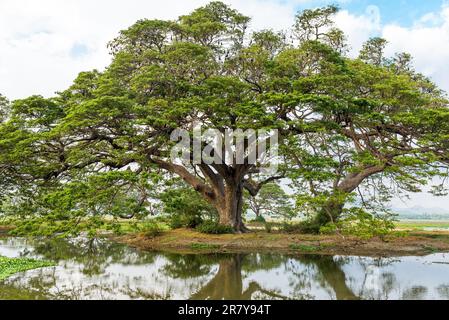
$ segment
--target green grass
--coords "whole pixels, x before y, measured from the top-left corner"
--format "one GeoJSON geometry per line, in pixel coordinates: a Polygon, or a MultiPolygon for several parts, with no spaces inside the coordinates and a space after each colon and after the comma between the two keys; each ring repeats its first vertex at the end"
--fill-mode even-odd
{"type": "Polygon", "coordinates": [[[288,247],[292,250],[304,252],[315,252],[320,250],[321,248],[316,246],[308,245],[296,244],[292,244],[288,247]]]}
{"type": "Polygon", "coordinates": [[[195,250],[208,250],[219,249],[220,247],[220,245],[211,244],[203,243],[193,243],[192,245],[191,243],[191,248],[195,250]]]}
{"type": "Polygon", "coordinates": [[[410,230],[421,231],[427,228],[449,228],[449,221],[437,221],[415,220],[409,220],[407,221],[401,221],[396,223],[396,227],[400,229],[406,229],[410,230]]]}
{"type": "Polygon", "coordinates": [[[432,253],[436,253],[439,252],[439,249],[435,247],[427,245],[423,247],[425,248],[424,249],[432,253]]]}
{"type": "Polygon", "coordinates": [[[51,262],[45,261],[40,261],[28,259],[12,258],[0,257],[0,281],[5,279],[17,273],[40,268],[54,266],[55,264],[51,262]]]}

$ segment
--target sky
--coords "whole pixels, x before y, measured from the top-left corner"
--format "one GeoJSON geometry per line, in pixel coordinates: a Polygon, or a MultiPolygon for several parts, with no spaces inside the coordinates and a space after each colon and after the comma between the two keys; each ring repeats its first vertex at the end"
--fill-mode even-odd
{"type": "MultiPolygon", "coordinates": [[[[94,0],[0,0],[0,93],[11,99],[17,99],[36,94],[48,97],[68,87],[79,72],[94,69],[103,70],[111,61],[105,44],[135,22],[143,18],[173,19],[209,2],[202,0],[94,0]]],[[[341,9],[335,19],[338,27],[346,33],[351,48],[350,55],[355,57],[365,40],[373,36],[381,36],[389,41],[386,51],[387,55],[392,55],[397,52],[407,52],[413,55],[416,69],[433,79],[440,87],[449,92],[449,0],[244,0],[223,0],[227,3],[252,18],[251,28],[255,30],[267,28],[282,29],[289,29],[293,23],[295,14],[304,8],[314,8],[329,4],[337,4],[341,9]]],[[[406,207],[419,205],[437,207],[445,207],[449,198],[433,198],[424,193],[415,196],[408,202],[395,201],[394,206],[406,207]]]]}

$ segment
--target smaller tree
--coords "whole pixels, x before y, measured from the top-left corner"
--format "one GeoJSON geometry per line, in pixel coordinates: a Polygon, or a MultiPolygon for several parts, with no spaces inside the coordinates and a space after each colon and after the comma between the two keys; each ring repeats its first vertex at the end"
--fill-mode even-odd
{"type": "Polygon", "coordinates": [[[270,183],[263,186],[257,196],[251,196],[250,194],[248,201],[249,205],[249,209],[255,214],[257,218],[261,218],[265,216],[279,217],[286,218],[291,218],[294,214],[294,209],[290,197],[283,189],[279,184],[274,183],[270,183]]]}

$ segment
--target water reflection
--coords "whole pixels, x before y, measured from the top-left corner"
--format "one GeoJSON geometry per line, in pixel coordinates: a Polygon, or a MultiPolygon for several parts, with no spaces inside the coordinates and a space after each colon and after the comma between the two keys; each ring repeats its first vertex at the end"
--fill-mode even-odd
{"type": "Polygon", "coordinates": [[[336,299],[340,300],[361,299],[449,299],[449,261],[446,255],[440,254],[424,257],[411,257],[391,259],[380,259],[353,257],[307,256],[268,254],[196,255],[184,255],[164,253],[142,252],[102,239],[88,241],[76,240],[59,240],[36,242],[10,238],[0,240],[0,255],[9,256],[37,257],[58,262],[56,267],[34,270],[14,276],[0,283],[0,299],[190,299],[194,300],[217,299],[247,300],[254,299],[336,299]]]}
{"type": "Polygon", "coordinates": [[[248,272],[259,270],[272,270],[282,265],[282,258],[269,255],[264,256],[236,254],[231,256],[221,258],[219,264],[218,270],[213,278],[197,292],[189,298],[193,300],[250,300],[255,293],[263,294],[270,298],[289,299],[281,295],[275,290],[264,289],[260,284],[255,281],[251,281],[245,289],[244,283],[244,269],[248,272]]]}

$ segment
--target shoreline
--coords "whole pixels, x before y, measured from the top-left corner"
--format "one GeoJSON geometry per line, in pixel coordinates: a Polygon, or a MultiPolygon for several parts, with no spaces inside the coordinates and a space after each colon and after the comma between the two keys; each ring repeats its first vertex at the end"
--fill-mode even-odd
{"type": "MultiPolygon", "coordinates": [[[[349,236],[345,237],[334,235],[322,235],[290,234],[277,232],[269,233],[262,231],[255,231],[245,234],[207,235],[188,229],[166,230],[162,235],[155,237],[148,237],[143,234],[131,233],[120,236],[110,234],[104,235],[112,241],[141,250],[185,254],[216,254],[249,253],[272,253],[314,255],[325,255],[377,257],[423,256],[438,253],[449,253],[449,232],[431,231],[411,231],[406,235],[401,236],[395,235],[387,236],[384,240],[377,238],[367,240],[349,236]]],[[[6,226],[0,226],[0,238],[9,237],[8,232],[13,228],[6,226]]]]}
{"type": "Polygon", "coordinates": [[[161,236],[151,238],[141,234],[132,234],[111,237],[112,240],[142,250],[167,252],[185,254],[215,254],[238,253],[274,253],[297,254],[330,255],[353,256],[380,257],[421,256],[437,253],[444,253],[449,252],[449,233],[432,232],[428,233],[416,233],[402,237],[389,236],[384,240],[376,238],[368,240],[352,237],[292,234],[257,232],[239,235],[207,235],[185,229],[167,231],[161,236]]]}

